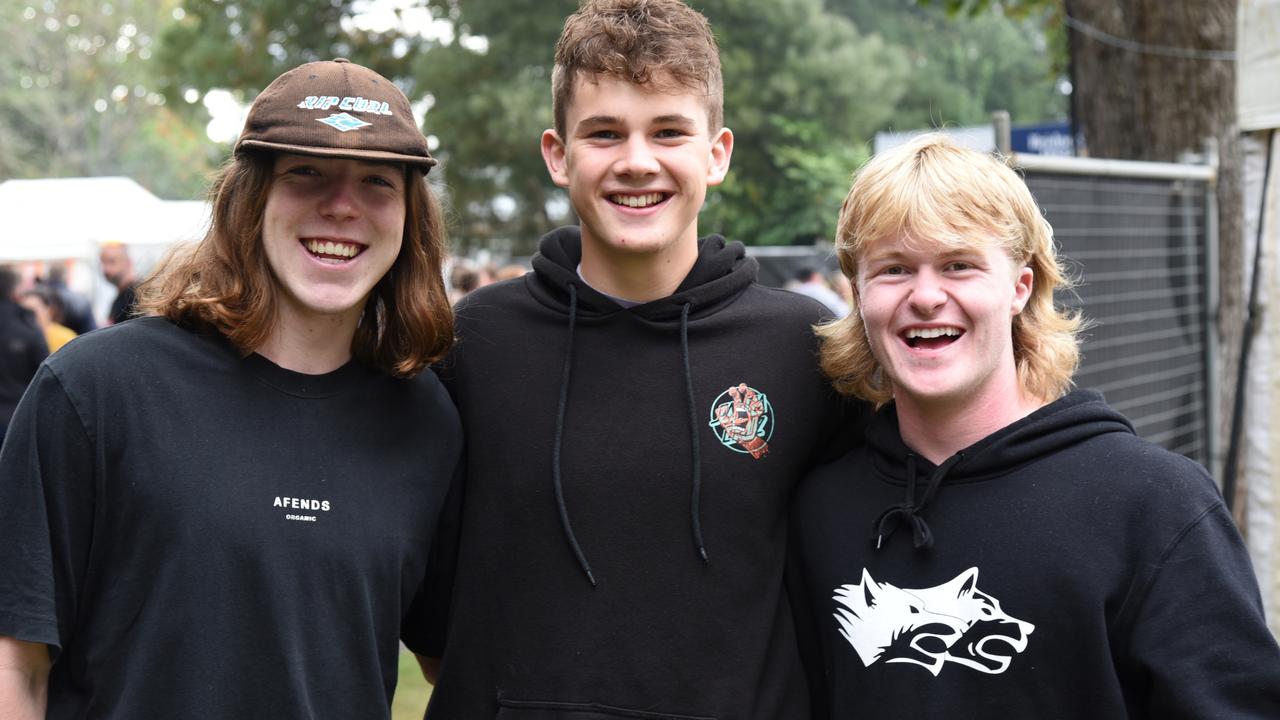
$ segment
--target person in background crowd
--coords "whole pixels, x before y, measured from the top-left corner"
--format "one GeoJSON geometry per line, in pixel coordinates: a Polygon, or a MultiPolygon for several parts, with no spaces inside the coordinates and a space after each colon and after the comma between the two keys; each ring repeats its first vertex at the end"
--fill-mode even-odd
{"type": "Polygon", "coordinates": [[[1130,422],[1093,391],[1069,389],[1078,358],[1079,317],[1054,305],[1054,291],[1068,285],[1048,225],[1022,179],[1001,161],[932,134],[873,158],[858,174],[840,213],[836,245],[841,267],[855,287],[855,312],[821,329],[823,366],[839,391],[879,405],[864,446],[806,476],[792,505],[792,586],[818,718],[849,718],[1280,718],[1280,649],[1268,629],[1247,551],[1211,478],[1200,465],[1137,437],[1130,422]]]}
{"type": "Polygon", "coordinates": [[[66,283],[66,269],[64,265],[56,263],[49,267],[46,283],[57,296],[58,302],[62,309],[62,318],[59,322],[70,329],[78,335],[86,333],[96,328],[97,324],[93,317],[92,305],[89,299],[83,295],[70,289],[66,283]]]}
{"type": "Polygon", "coordinates": [[[820,376],[811,325],[829,316],[818,302],[756,283],[758,266],[739,243],[698,235],[698,216],[709,186],[720,184],[729,168],[734,136],[724,123],[719,53],[706,19],[679,0],[587,0],[566,22],[556,50],[552,82],[555,126],[542,134],[542,153],[552,180],[566,188],[581,225],[556,229],[542,239],[531,274],[476,290],[458,305],[458,348],[439,368],[459,407],[469,443],[449,638],[427,715],[444,720],[480,718],[728,718],[758,720],[808,717],[808,697],[783,582],[787,503],[795,483],[843,425],[844,407],[820,376]]]}
{"type": "Polygon", "coordinates": [[[109,324],[118,324],[133,316],[136,297],[135,287],[136,283],[134,267],[126,247],[121,243],[107,243],[100,249],[100,262],[102,274],[117,289],[118,293],[111,306],[107,319],[109,324]]]}
{"type": "Polygon", "coordinates": [[[845,317],[849,311],[849,306],[828,284],[821,272],[815,266],[803,266],[797,270],[792,283],[787,284],[787,289],[815,299],[825,305],[836,319],[845,317]]]}
{"type": "MultiPolygon", "coordinates": [[[[18,408],[0,459],[0,717],[49,718],[389,718],[402,641],[418,653],[438,655],[441,640],[429,635],[428,566],[435,526],[460,460],[462,441],[457,412],[433,373],[422,371],[450,347],[454,330],[440,271],[445,242],[441,211],[424,178],[433,161],[408,100],[395,84],[365,67],[339,60],[304,64],[281,75],[254,102],[231,159],[214,181],[212,225],[201,242],[177,251],[139,290],[141,317],[79,338],[45,362],[18,408]]],[[[118,248],[104,251],[109,274],[127,284],[118,248]]]]}
{"type": "Polygon", "coordinates": [[[497,282],[514,279],[521,277],[528,272],[528,268],[518,264],[509,264],[501,267],[494,273],[494,280],[497,282]]]}
{"type": "Polygon", "coordinates": [[[21,397],[40,365],[49,352],[47,343],[30,312],[20,306],[14,297],[19,283],[19,275],[10,267],[0,265],[0,443],[4,439],[9,422],[21,397]]]}
{"type": "Polygon", "coordinates": [[[54,289],[48,286],[35,286],[23,292],[19,299],[20,304],[32,313],[47,342],[49,353],[55,352],[78,335],[60,322],[62,315],[60,301],[54,289]]]}
{"type": "Polygon", "coordinates": [[[470,262],[462,258],[457,258],[454,262],[449,277],[450,299],[455,304],[468,294],[480,286],[480,275],[470,262]]]}

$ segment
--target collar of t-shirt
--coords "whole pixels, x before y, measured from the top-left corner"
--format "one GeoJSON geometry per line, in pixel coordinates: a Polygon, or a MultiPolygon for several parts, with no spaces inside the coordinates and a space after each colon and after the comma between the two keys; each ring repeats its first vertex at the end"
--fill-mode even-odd
{"type": "Polygon", "coordinates": [[[581,263],[578,263],[576,270],[578,277],[587,285],[600,294],[616,303],[621,307],[625,309],[631,308],[641,304],[642,302],[627,299],[608,294],[595,287],[583,276],[581,263]]]}

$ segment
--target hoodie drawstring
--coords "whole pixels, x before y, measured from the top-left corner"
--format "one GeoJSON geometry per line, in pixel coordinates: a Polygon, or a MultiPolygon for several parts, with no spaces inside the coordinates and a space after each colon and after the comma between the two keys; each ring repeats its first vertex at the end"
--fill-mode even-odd
{"type": "Polygon", "coordinates": [[[568,282],[569,304],[568,339],[566,345],[555,431],[555,441],[553,449],[553,485],[560,518],[563,531],[581,568],[586,575],[593,588],[597,585],[589,564],[572,529],[563,493],[561,467],[561,454],[568,390],[570,382],[577,303],[576,286],[568,282]]]}
{"type": "MultiPolygon", "coordinates": [[[[566,345],[557,414],[553,452],[553,486],[563,532],[582,570],[594,589],[597,584],[589,564],[572,528],[563,492],[561,460],[568,391],[571,377],[574,335],[576,326],[577,298],[576,285],[568,282],[569,306],[568,339],[566,345]]],[[[681,345],[687,403],[690,425],[692,457],[691,527],[696,549],[704,562],[709,562],[702,534],[700,519],[700,496],[701,490],[699,428],[694,395],[688,340],[688,318],[693,303],[686,303],[682,306],[681,319],[681,345]]]]}
{"type": "Polygon", "coordinates": [[[875,540],[875,548],[879,551],[885,539],[889,538],[904,520],[912,525],[914,548],[918,550],[931,548],[934,542],[931,530],[921,514],[937,494],[943,480],[952,467],[964,457],[964,453],[959,452],[938,466],[930,476],[924,494],[916,501],[916,454],[908,453],[906,459],[907,482],[905,502],[887,509],[873,522],[872,535],[875,540]]]}
{"type": "Polygon", "coordinates": [[[700,446],[698,432],[699,426],[696,410],[688,344],[688,318],[692,304],[687,302],[682,306],[681,321],[681,346],[690,424],[692,455],[692,475],[691,524],[694,540],[700,556],[704,562],[709,562],[703,539],[700,522],[700,446]]]}

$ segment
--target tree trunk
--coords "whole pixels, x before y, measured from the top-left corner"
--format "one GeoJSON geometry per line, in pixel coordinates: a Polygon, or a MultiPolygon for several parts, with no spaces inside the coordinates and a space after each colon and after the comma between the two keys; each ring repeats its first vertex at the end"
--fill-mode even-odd
{"type": "MultiPolygon", "coordinates": [[[[1217,319],[1220,347],[1222,427],[1215,429],[1225,450],[1229,429],[1246,301],[1243,274],[1241,155],[1235,99],[1236,63],[1227,60],[1174,57],[1157,48],[1177,48],[1204,51],[1236,50],[1237,0],[1063,0],[1068,16],[1113,36],[1146,46],[1140,49],[1104,42],[1076,30],[1069,30],[1069,45],[1073,66],[1073,109],[1091,157],[1174,162],[1183,152],[1201,152],[1206,139],[1215,137],[1219,151],[1218,191],[1220,298],[1220,314],[1217,319]]],[[[1244,486],[1238,486],[1238,496],[1244,496],[1244,486]]]]}

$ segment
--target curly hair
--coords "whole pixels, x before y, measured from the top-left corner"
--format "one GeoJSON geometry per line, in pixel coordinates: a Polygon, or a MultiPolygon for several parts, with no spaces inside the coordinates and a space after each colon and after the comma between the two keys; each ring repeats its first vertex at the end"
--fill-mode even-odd
{"type": "MultiPolygon", "coordinates": [[[[949,248],[991,243],[1001,248],[1016,262],[1031,268],[1035,282],[1025,307],[1012,321],[1013,348],[1019,381],[1026,392],[1045,401],[1055,399],[1068,390],[1079,359],[1078,335],[1084,324],[1078,312],[1063,311],[1054,304],[1054,291],[1073,285],[1057,256],[1052,231],[1023,180],[999,158],[960,147],[944,135],[932,133],[872,158],[858,173],[840,211],[835,244],[842,271],[857,289],[859,262],[868,247],[883,238],[899,238],[908,243],[937,243],[949,248]]],[[[821,365],[837,391],[884,405],[893,394],[871,349],[855,293],[853,311],[843,319],[815,328],[822,340],[821,365]]]]}
{"type": "Polygon", "coordinates": [[[615,77],[661,92],[693,91],[705,95],[709,132],[715,133],[723,125],[723,88],[718,47],[706,18],[680,0],[583,0],[577,12],[567,18],[556,46],[552,79],[555,130],[561,138],[565,138],[567,110],[573,100],[575,80],[581,76],[592,80],[601,75],[615,77]]]}
{"type": "MultiPolygon", "coordinates": [[[[211,225],[201,242],[172,251],[138,290],[137,307],[140,313],[167,317],[174,322],[210,326],[225,335],[241,352],[248,354],[265,343],[277,320],[277,286],[261,240],[267,196],[272,182],[275,154],[266,152],[243,152],[234,157],[218,172],[210,191],[213,208],[211,225]]],[[[453,344],[453,318],[443,283],[441,267],[446,246],[442,210],[427,185],[422,170],[405,165],[406,214],[402,248],[388,273],[378,281],[367,300],[352,342],[352,354],[365,363],[394,376],[409,377],[442,357],[453,344]]]]}

